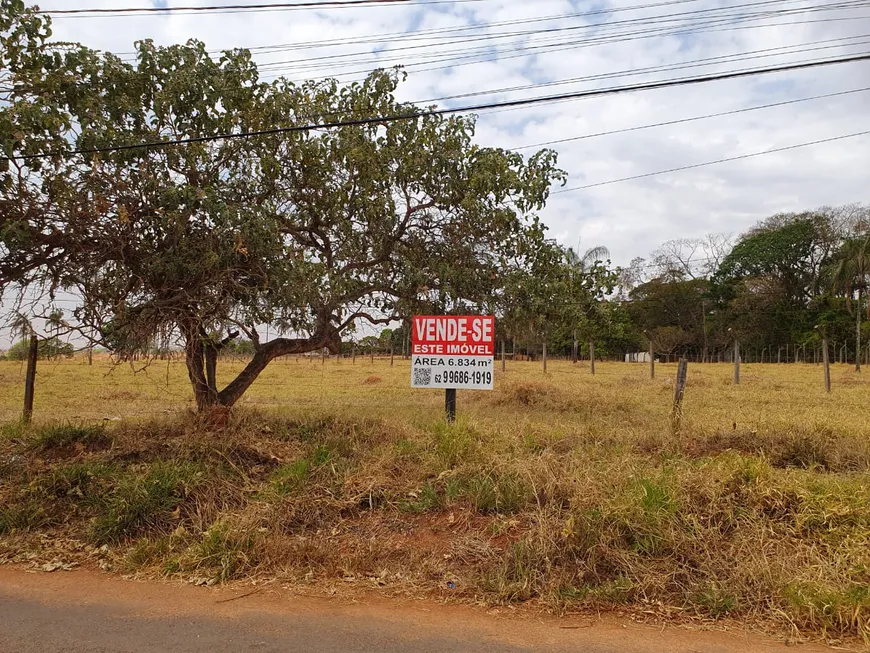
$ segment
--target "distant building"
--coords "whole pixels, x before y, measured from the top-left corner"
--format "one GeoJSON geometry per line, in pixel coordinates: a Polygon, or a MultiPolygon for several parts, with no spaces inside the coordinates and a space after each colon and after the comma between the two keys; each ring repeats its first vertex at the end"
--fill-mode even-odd
{"type": "Polygon", "coordinates": [[[649,352],[639,352],[635,353],[627,353],[625,356],[625,362],[648,363],[650,362],[650,357],[649,352]]]}

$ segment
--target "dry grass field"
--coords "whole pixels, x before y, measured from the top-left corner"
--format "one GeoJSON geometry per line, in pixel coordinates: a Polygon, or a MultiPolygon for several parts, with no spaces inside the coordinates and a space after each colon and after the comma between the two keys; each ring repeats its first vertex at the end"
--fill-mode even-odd
{"type": "MultiPolygon", "coordinates": [[[[443,392],[410,389],[409,361],[281,360],[270,366],[243,400],[228,427],[216,432],[195,419],[183,363],[156,362],[144,369],[98,361],[92,368],[79,360],[40,363],[33,427],[20,426],[24,368],[20,363],[0,363],[0,545],[0,559],[21,560],[22,552],[57,541],[108,568],[210,583],[252,577],[323,587],[335,582],[395,593],[497,603],[532,602],[554,610],[614,607],[692,619],[736,619],[797,635],[870,638],[870,369],[862,376],[842,364],[832,368],[833,394],[824,393],[821,367],[810,365],[743,365],[741,386],[731,385],[731,366],[690,364],[681,433],[672,434],[669,419],[676,365],[658,365],[655,381],[644,364],[598,363],[594,378],[586,364],[551,362],[545,375],[539,363],[508,363],[507,373],[497,372],[496,392],[459,392],[457,425],[443,424],[443,392]]],[[[219,378],[241,364],[223,363],[219,378]]]]}

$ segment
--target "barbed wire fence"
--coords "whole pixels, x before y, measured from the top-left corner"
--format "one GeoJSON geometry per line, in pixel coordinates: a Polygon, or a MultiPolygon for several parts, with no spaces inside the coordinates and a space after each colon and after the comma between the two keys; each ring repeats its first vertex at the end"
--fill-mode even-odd
{"type": "MultiPolygon", "coordinates": [[[[36,403],[35,416],[39,419],[96,420],[111,421],[169,416],[184,410],[196,410],[182,352],[175,351],[124,361],[114,360],[108,353],[95,353],[82,346],[71,356],[38,361],[34,380],[36,403]]],[[[408,370],[410,387],[410,355],[407,347],[398,351],[382,347],[352,348],[338,356],[323,351],[284,357],[274,360],[242,400],[241,405],[263,408],[334,408],[340,410],[367,410],[388,405],[391,397],[404,390],[397,380],[400,370],[408,370]]],[[[573,344],[547,348],[544,342],[507,342],[496,346],[495,371],[520,376],[525,373],[551,375],[546,362],[576,363],[559,367],[558,374],[595,374],[594,361],[612,364],[597,370],[597,376],[639,376],[649,363],[649,352],[595,353],[594,343],[578,343],[575,359],[573,344]]],[[[667,354],[655,353],[655,364],[675,367],[681,359],[712,371],[738,365],[759,365],[766,369],[798,365],[819,367],[817,380],[814,375],[802,375],[795,382],[806,386],[808,391],[824,387],[824,358],[821,345],[790,343],[778,346],[741,347],[736,361],[734,344],[707,348],[683,347],[667,354]]],[[[7,423],[22,419],[22,399],[26,394],[28,361],[5,361],[0,368],[0,421],[7,423]]],[[[828,351],[831,364],[845,370],[854,362],[854,344],[830,342],[828,351]]],[[[251,357],[229,351],[220,357],[219,374],[224,381],[243,367],[251,357]]],[[[863,361],[870,361],[870,346],[861,351],[863,361]]],[[[434,395],[428,403],[436,406],[441,399],[434,395]]]]}

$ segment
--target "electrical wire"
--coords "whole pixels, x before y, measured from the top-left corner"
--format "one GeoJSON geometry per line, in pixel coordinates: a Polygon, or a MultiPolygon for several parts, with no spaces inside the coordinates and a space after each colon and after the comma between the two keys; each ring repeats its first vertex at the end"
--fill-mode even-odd
{"type": "MultiPolygon", "coordinates": [[[[536,46],[513,48],[508,49],[514,54],[497,54],[480,58],[482,54],[431,59],[414,63],[397,63],[392,65],[417,73],[451,69],[485,63],[502,61],[589,47],[671,36],[682,36],[716,32],[736,31],[774,27],[791,27],[800,25],[868,19],[870,16],[854,16],[850,17],[820,19],[780,23],[723,27],[728,21],[720,21],[711,28],[706,27],[680,28],[651,32],[646,30],[626,36],[598,38],[585,41],[566,41],[536,46]],[[414,67],[442,61],[451,62],[444,65],[419,68],[414,67]],[[464,63],[456,62],[473,59],[464,63]]],[[[364,78],[348,78],[352,75],[368,74],[373,68],[368,68],[334,73],[314,79],[340,79],[347,82],[360,81],[364,78]]],[[[281,77],[290,69],[282,66],[274,68],[269,63],[259,65],[261,71],[284,71],[271,75],[263,75],[263,80],[281,77]]],[[[390,67],[391,63],[374,60],[369,64],[378,68],[390,67]]],[[[294,82],[312,81],[312,76],[287,80],[294,82]]],[[[307,69],[309,73],[329,68],[325,65],[307,69]]]]}
{"type": "Polygon", "coordinates": [[[790,105],[815,100],[842,96],[870,91],[870,87],[862,88],[807,97],[756,106],[715,113],[642,125],[588,134],[510,148],[510,151],[517,151],[542,147],[564,143],[654,128],[697,121],[777,107],[790,105]]]}
{"type": "Polygon", "coordinates": [[[161,141],[143,142],[134,144],[75,149],[67,152],[48,152],[12,157],[0,157],[0,161],[29,160],[61,156],[155,148],[288,133],[306,132],[318,129],[371,125],[460,113],[472,113],[481,109],[527,106],[568,99],[579,99],[650,90],[654,90],[782,72],[802,70],[825,66],[870,61],[870,53],[860,55],[764,68],[749,69],[694,77],[688,77],[633,85],[590,90],[556,95],[527,98],[462,107],[435,109],[398,114],[322,123],[282,127],[246,132],[219,134],[161,141]]]}
{"type": "Polygon", "coordinates": [[[359,6],[371,7],[392,5],[413,6],[436,4],[459,4],[484,2],[489,0],[313,0],[306,2],[257,4],[253,5],[225,5],[203,6],[97,8],[88,8],[44,10],[42,13],[54,16],[68,16],[91,17],[101,16],[120,17],[175,13],[179,14],[194,13],[210,13],[229,14],[245,12],[278,11],[287,11],[316,8],[320,9],[353,8],[359,6]]]}
{"type": "Polygon", "coordinates": [[[422,100],[416,100],[415,103],[426,105],[437,102],[498,94],[578,83],[579,82],[594,81],[661,72],[666,72],[729,63],[736,63],[756,59],[801,54],[835,48],[854,47],[870,44],[869,40],[857,41],[852,43],[844,42],[856,39],[870,39],[870,33],[849,37],[843,37],[819,41],[716,56],[672,64],[663,64],[642,68],[633,68],[625,70],[518,86],[489,89],[422,100]],[[804,47],[817,45],[820,47],[804,47]]]}
{"type": "MultiPolygon", "coordinates": [[[[282,51],[298,49],[311,49],[343,45],[357,45],[363,43],[378,43],[411,40],[431,40],[441,38],[453,38],[453,36],[427,36],[437,34],[448,34],[489,29],[489,28],[587,17],[592,16],[697,2],[701,0],[666,0],[666,1],[626,7],[603,9],[574,13],[558,14],[535,18],[518,19],[505,21],[429,29],[410,32],[405,31],[370,35],[358,38],[354,37],[308,41],[301,42],[242,47],[252,52],[273,51],[282,51]]],[[[116,52],[118,56],[138,54],[135,52],[116,52]]],[[[225,49],[209,50],[211,54],[222,53],[225,49]]],[[[785,2],[794,0],[775,0],[779,2],[785,2]]]]}
{"type": "Polygon", "coordinates": [[[557,194],[599,187],[623,182],[637,180],[677,172],[746,159],[827,143],[863,136],[870,135],[870,130],[868,130],[819,140],[752,153],[684,166],[616,179],[557,190],[550,194],[557,194]]]}
{"type": "MultiPolygon", "coordinates": [[[[630,25],[641,24],[645,27],[639,32],[628,32],[629,35],[652,33],[651,25],[681,22],[687,17],[714,12],[711,16],[701,17],[711,24],[722,24],[725,19],[744,21],[825,11],[840,11],[850,9],[864,8],[870,5],[867,0],[848,0],[837,3],[828,3],[752,13],[732,12],[737,9],[787,2],[796,2],[800,0],[764,0],[730,7],[698,10],[667,15],[629,19],[602,23],[594,23],[563,27],[555,27],[519,32],[488,34],[440,43],[438,47],[459,43],[465,44],[476,41],[497,39],[518,36],[524,37],[551,33],[581,30],[596,30],[596,38],[579,41],[547,43],[538,46],[570,44],[576,45],[611,38],[611,35],[601,34],[603,27],[605,31],[630,25]]],[[[375,54],[380,58],[384,54],[433,47],[429,45],[414,45],[394,48],[386,48],[373,53],[369,50],[343,53],[318,57],[265,63],[263,67],[276,65],[287,66],[298,62],[307,67],[317,67],[313,62],[338,59],[349,59],[358,65],[360,57],[375,54]]],[[[450,54],[477,54],[492,51],[492,47],[474,49],[466,48],[451,52],[438,52],[439,56],[450,54]]],[[[523,40],[502,45],[512,49],[523,40]]],[[[673,29],[672,25],[656,29],[673,29]]]]}

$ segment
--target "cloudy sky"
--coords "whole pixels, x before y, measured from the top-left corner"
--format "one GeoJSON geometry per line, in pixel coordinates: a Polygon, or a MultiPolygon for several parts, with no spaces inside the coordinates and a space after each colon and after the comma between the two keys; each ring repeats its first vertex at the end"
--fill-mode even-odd
{"type": "MultiPolygon", "coordinates": [[[[282,75],[294,80],[332,76],[344,81],[358,80],[373,68],[404,64],[409,75],[400,99],[460,107],[870,53],[870,0],[411,0],[377,6],[254,10],[249,5],[289,4],[286,0],[43,0],[39,5],[46,11],[91,8],[246,5],[249,9],[218,12],[180,11],[119,15],[54,15],[54,37],[130,56],[136,40],[151,39],[162,45],[200,38],[211,50],[240,47],[251,48],[266,80],[282,75]]],[[[554,238],[571,247],[607,246],[615,264],[626,265],[635,257],[646,257],[664,241],[713,233],[738,234],[770,214],[870,200],[870,135],[840,138],[870,129],[870,61],[510,109],[479,111],[477,139],[482,144],[534,152],[533,145],[552,142],[570,176],[565,190],[553,194],[542,216],[554,238]],[[831,142],[665,174],[653,173],[825,140],[831,142]]]]}
{"type": "MultiPolygon", "coordinates": [[[[870,2],[863,0],[596,0],[411,0],[407,3],[347,8],[176,12],[121,16],[54,16],[56,37],[119,53],[130,53],[136,40],[149,38],[164,45],[199,38],[211,49],[252,48],[266,80],[282,75],[295,80],[333,76],[350,82],[374,67],[404,64],[409,74],[400,94],[404,100],[436,100],[444,106],[463,106],[870,53],[870,2]]],[[[870,200],[870,136],[855,137],[716,165],[554,194],[542,216],[554,236],[566,245],[607,245],[615,263],[625,264],[670,239],[719,232],[739,233],[771,213],[870,200]]],[[[870,92],[857,92],[697,120],[553,144],[574,188],[867,131],[870,92]]],[[[479,113],[478,139],[482,144],[512,148],[870,88],[870,61],[665,89],[479,113]]],[[[272,0],[42,0],[42,9],[280,4],[272,0]]]]}

